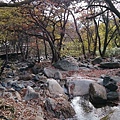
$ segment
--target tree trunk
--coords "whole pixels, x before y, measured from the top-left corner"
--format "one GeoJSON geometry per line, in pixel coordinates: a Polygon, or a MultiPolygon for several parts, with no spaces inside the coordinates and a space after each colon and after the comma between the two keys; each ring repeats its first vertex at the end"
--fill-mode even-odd
{"type": "Polygon", "coordinates": [[[37,36],[36,39],[36,44],[37,52],[38,60],[38,64],[40,61],[40,52],[38,43],[37,36]]]}

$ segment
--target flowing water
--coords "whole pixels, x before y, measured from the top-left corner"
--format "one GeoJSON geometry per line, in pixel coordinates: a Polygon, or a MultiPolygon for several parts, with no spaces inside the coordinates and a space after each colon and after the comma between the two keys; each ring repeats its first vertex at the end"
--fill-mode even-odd
{"type": "Polygon", "coordinates": [[[87,100],[82,97],[74,97],[71,102],[72,105],[76,113],[77,114],[73,117],[75,118],[67,119],[68,120],[118,120],[116,119],[109,119],[109,118],[113,113],[116,108],[117,110],[117,107],[110,107],[108,106],[100,108],[94,108],[94,106],[87,100]]]}

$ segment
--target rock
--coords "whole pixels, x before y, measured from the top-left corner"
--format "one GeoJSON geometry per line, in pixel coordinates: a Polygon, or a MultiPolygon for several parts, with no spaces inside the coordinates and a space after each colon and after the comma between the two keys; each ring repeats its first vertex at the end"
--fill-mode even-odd
{"type": "Polygon", "coordinates": [[[36,116],[35,120],[45,120],[40,116],[36,116]]]}
{"type": "Polygon", "coordinates": [[[95,80],[96,80],[98,84],[103,85],[103,79],[101,78],[95,78],[95,80]]]}
{"type": "Polygon", "coordinates": [[[12,78],[14,75],[13,71],[6,73],[6,78],[12,78]]]}
{"type": "Polygon", "coordinates": [[[23,75],[19,75],[19,80],[26,80],[24,81],[32,80],[32,75],[28,73],[27,73],[23,75]]]}
{"type": "Polygon", "coordinates": [[[37,73],[43,72],[43,70],[45,67],[49,67],[51,64],[51,62],[49,61],[41,61],[40,63],[34,64],[36,65],[32,68],[32,72],[35,74],[39,74],[37,73]]]}
{"type": "Polygon", "coordinates": [[[17,91],[19,91],[25,87],[22,83],[14,82],[11,84],[11,87],[15,89],[17,91]]]}
{"type": "Polygon", "coordinates": [[[26,94],[25,92],[24,100],[29,101],[27,100],[35,99],[39,98],[39,94],[37,92],[36,93],[32,87],[28,86],[27,89],[26,94]]]}
{"type": "Polygon", "coordinates": [[[62,75],[60,71],[56,71],[58,72],[55,72],[54,77],[54,79],[59,80],[63,79],[62,75]]]}
{"type": "Polygon", "coordinates": [[[27,64],[28,68],[30,68],[34,67],[35,63],[36,62],[30,61],[29,60],[27,64]]]}
{"type": "Polygon", "coordinates": [[[20,96],[19,92],[15,91],[16,99],[20,101],[22,100],[21,95],[20,96]]]}
{"type": "Polygon", "coordinates": [[[73,58],[75,57],[68,56],[64,59],[66,60],[77,65],[78,65],[77,59],[73,58]]]}
{"type": "Polygon", "coordinates": [[[43,73],[44,71],[45,76],[49,77],[48,78],[61,79],[62,79],[62,75],[60,71],[52,68],[44,68],[43,73]]]}
{"type": "Polygon", "coordinates": [[[118,100],[119,99],[119,95],[116,91],[114,92],[108,92],[107,95],[107,99],[110,100],[118,100]]]}
{"type": "Polygon", "coordinates": [[[115,91],[119,88],[118,87],[116,84],[116,80],[115,82],[112,78],[111,80],[111,77],[107,76],[105,76],[103,80],[103,84],[105,87],[106,88],[110,90],[111,91],[115,91]]]}
{"type": "Polygon", "coordinates": [[[105,86],[108,90],[112,91],[116,91],[118,88],[118,86],[111,82],[110,82],[105,86]]]}
{"type": "Polygon", "coordinates": [[[75,59],[71,58],[73,59],[71,59],[65,58],[67,59],[63,59],[55,63],[54,64],[53,66],[57,68],[62,70],[69,71],[76,70],[74,71],[79,70],[79,68],[78,64],[75,59]]]}
{"type": "Polygon", "coordinates": [[[85,67],[80,67],[79,69],[83,70],[84,71],[90,71],[92,69],[85,67]]]}
{"type": "Polygon", "coordinates": [[[80,79],[76,78],[78,79],[74,78],[72,80],[68,81],[68,87],[67,85],[68,89],[68,90],[70,97],[71,95],[74,96],[78,96],[85,95],[89,93],[89,85],[94,82],[96,81],[94,81],[89,79],[85,79],[81,78],[83,79],[78,78],[80,79]]]}
{"type": "Polygon", "coordinates": [[[48,87],[49,90],[51,94],[57,95],[62,94],[64,94],[64,90],[57,81],[51,78],[52,79],[47,79],[48,87]]]}
{"type": "Polygon", "coordinates": [[[99,64],[103,61],[101,57],[98,57],[93,60],[90,62],[94,65],[99,64]]]}
{"type": "Polygon", "coordinates": [[[75,111],[74,110],[70,104],[67,100],[61,97],[55,99],[51,98],[47,98],[45,102],[45,106],[47,110],[47,112],[49,112],[54,116],[57,118],[61,119],[62,117],[62,119],[71,118],[75,115],[75,111]]]}
{"type": "Polygon", "coordinates": [[[38,74],[40,72],[39,68],[36,67],[38,66],[34,66],[31,70],[32,73],[34,74],[38,74]]]}
{"type": "Polygon", "coordinates": [[[7,89],[4,87],[0,84],[0,96],[4,96],[3,95],[5,91],[7,89]]]}
{"type": "Polygon", "coordinates": [[[0,91],[5,91],[6,89],[7,88],[3,87],[0,83],[0,91]]]}
{"type": "Polygon", "coordinates": [[[106,86],[111,80],[110,76],[101,75],[103,76],[101,76],[103,79],[103,85],[106,86]]]}
{"type": "Polygon", "coordinates": [[[81,62],[78,62],[78,66],[81,67],[87,67],[87,65],[81,62]]]}
{"type": "Polygon", "coordinates": [[[107,95],[105,87],[96,83],[91,83],[90,86],[89,90],[90,102],[94,104],[104,104],[105,103],[107,99],[107,95]]]}
{"type": "Polygon", "coordinates": [[[103,68],[107,68],[111,69],[116,68],[120,68],[120,63],[118,62],[104,62],[100,63],[100,66],[99,67],[103,68]]]}
{"type": "Polygon", "coordinates": [[[45,83],[47,81],[47,77],[43,75],[37,74],[38,75],[32,74],[33,78],[32,79],[36,82],[37,81],[38,82],[45,83]]]}
{"type": "Polygon", "coordinates": [[[111,76],[111,79],[117,82],[120,82],[120,77],[118,76],[111,76]]]}
{"type": "Polygon", "coordinates": [[[27,65],[20,68],[19,69],[20,72],[23,72],[27,70],[28,66],[27,65]]]}

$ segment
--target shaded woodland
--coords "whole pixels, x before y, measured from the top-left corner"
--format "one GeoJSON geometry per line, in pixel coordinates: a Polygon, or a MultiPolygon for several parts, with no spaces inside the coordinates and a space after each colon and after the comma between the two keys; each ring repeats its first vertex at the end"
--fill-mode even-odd
{"type": "Polygon", "coordinates": [[[0,3],[0,29],[1,27],[0,36],[0,54],[5,56],[7,62],[9,59],[9,54],[18,55],[16,54],[21,54],[21,58],[24,60],[30,57],[36,57],[38,62],[40,62],[42,56],[46,59],[50,58],[52,63],[56,62],[64,56],[82,57],[85,59],[92,57],[101,56],[102,58],[117,55],[119,54],[120,40],[120,21],[119,23],[120,15],[119,8],[120,4],[118,0],[111,1],[113,0],[104,0],[98,1],[94,0],[90,1],[78,0],[56,0],[58,1],[50,0],[44,0],[46,1],[40,0],[27,0],[19,2],[17,1],[12,1],[5,3],[5,1],[0,3]]]}

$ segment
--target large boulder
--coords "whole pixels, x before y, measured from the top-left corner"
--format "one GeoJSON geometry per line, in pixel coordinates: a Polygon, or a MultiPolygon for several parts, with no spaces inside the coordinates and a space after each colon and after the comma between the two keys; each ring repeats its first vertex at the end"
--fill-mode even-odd
{"type": "Polygon", "coordinates": [[[73,78],[73,79],[67,82],[67,86],[69,95],[73,97],[75,96],[79,96],[89,94],[89,85],[94,82],[96,81],[88,79],[79,78],[75,79],[77,78],[73,78]]]}
{"type": "Polygon", "coordinates": [[[120,63],[118,62],[104,62],[100,63],[100,66],[99,67],[103,68],[107,68],[111,69],[116,68],[120,68],[120,63]]]}
{"type": "Polygon", "coordinates": [[[57,81],[51,78],[52,79],[47,79],[48,89],[50,92],[50,93],[55,95],[64,94],[64,90],[57,81]]]}
{"type": "Polygon", "coordinates": [[[56,64],[55,62],[53,66],[57,68],[62,70],[69,71],[76,70],[74,71],[79,70],[79,67],[77,62],[74,58],[70,57],[70,58],[63,59],[56,62],[56,64]]]}
{"type": "Polygon", "coordinates": [[[107,97],[107,93],[105,87],[97,83],[92,83],[90,84],[89,93],[91,103],[93,103],[93,105],[98,104],[102,104],[106,103],[107,97]]]}
{"type": "Polygon", "coordinates": [[[47,98],[45,102],[45,106],[48,113],[50,113],[57,118],[62,119],[71,118],[75,115],[75,111],[74,110],[70,104],[67,100],[61,97],[59,97],[54,99],[52,98],[47,98]]]}

